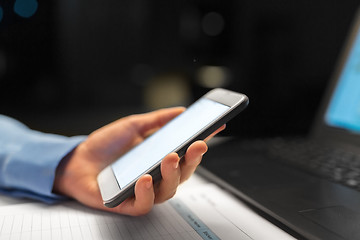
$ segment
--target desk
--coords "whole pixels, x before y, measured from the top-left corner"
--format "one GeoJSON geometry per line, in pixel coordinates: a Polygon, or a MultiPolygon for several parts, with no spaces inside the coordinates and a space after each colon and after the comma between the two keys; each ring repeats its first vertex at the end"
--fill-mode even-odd
{"type": "Polygon", "coordinates": [[[187,182],[180,186],[175,197],[165,203],[156,205],[148,215],[140,217],[130,217],[107,213],[87,208],[75,202],[67,202],[51,206],[32,201],[15,199],[0,195],[0,239],[97,239],[201,239],[242,239],[246,240],[255,239],[292,239],[294,238],[255,213],[240,201],[228,193],[207,181],[195,173],[187,182]]]}

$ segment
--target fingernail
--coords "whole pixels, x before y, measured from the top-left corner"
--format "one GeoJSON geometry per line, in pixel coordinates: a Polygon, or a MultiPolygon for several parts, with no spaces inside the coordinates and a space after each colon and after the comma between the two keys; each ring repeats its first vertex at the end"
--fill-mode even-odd
{"type": "Polygon", "coordinates": [[[208,146],[206,146],[206,148],[204,152],[202,153],[202,157],[208,150],[208,146]]]}
{"type": "Polygon", "coordinates": [[[203,156],[207,153],[207,152],[207,150],[200,155],[203,156]]]}
{"type": "Polygon", "coordinates": [[[176,161],[176,163],[174,163],[174,169],[177,169],[179,165],[179,161],[176,161]]]}
{"type": "Polygon", "coordinates": [[[150,189],[152,186],[152,181],[148,181],[145,185],[147,189],[150,189]]]}

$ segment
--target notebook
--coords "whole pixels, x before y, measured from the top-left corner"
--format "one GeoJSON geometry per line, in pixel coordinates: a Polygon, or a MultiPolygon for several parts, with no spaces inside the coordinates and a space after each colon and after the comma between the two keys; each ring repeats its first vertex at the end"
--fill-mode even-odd
{"type": "MultiPolygon", "coordinates": [[[[228,140],[218,140],[219,144],[214,144],[204,160],[198,172],[219,184],[238,196],[257,209],[270,220],[276,223],[298,238],[311,239],[360,239],[360,67],[360,11],[358,11],[337,67],[330,82],[310,135],[308,139],[290,139],[252,140],[244,141],[236,139],[228,140]]],[[[306,91],[302,97],[306,98],[306,91]]]]}

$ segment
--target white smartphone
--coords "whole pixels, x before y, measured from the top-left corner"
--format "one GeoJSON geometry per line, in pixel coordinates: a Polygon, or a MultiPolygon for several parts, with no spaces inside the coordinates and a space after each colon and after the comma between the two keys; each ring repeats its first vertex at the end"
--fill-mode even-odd
{"type": "Polygon", "coordinates": [[[210,91],[190,106],[183,113],[176,117],[146,139],[141,143],[119,158],[112,164],[101,171],[97,178],[104,205],[108,207],[114,207],[118,205],[127,198],[134,195],[134,187],[136,182],[143,174],[151,174],[155,182],[161,179],[160,164],[162,159],[171,152],[176,152],[181,157],[184,155],[187,149],[193,142],[204,139],[244,109],[245,109],[248,103],[248,99],[246,95],[223,89],[218,88],[210,91]]]}

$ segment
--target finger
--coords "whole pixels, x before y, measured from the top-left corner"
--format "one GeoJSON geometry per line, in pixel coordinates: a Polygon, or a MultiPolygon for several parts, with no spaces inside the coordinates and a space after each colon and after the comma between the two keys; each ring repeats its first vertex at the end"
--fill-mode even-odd
{"type": "Polygon", "coordinates": [[[204,141],[206,142],[210,140],[212,138],[217,134],[222,131],[226,128],[226,124],[223,125],[214,132],[207,137],[206,137],[204,141]]]}
{"type": "Polygon", "coordinates": [[[151,175],[147,174],[140,178],[137,182],[135,186],[135,197],[129,198],[119,205],[118,207],[114,208],[115,212],[132,216],[138,216],[146,214],[153,208],[155,196],[152,179],[151,175]]]}
{"type": "Polygon", "coordinates": [[[161,171],[162,179],[159,184],[156,188],[155,193],[156,191],[155,198],[155,203],[160,203],[165,201],[169,199],[175,195],[178,186],[180,182],[180,170],[179,163],[180,159],[176,153],[172,153],[168,155],[162,160],[161,167],[161,171]]]}
{"type": "Polygon", "coordinates": [[[196,168],[200,163],[202,159],[202,157],[206,152],[208,148],[205,142],[203,141],[197,141],[195,142],[189,146],[185,155],[184,160],[181,164],[181,172],[180,183],[184,182],[186,180],[193,174],[196,169],[196,168]]]}
{"type": "Polygon", "coordinates": [[[148,132],[161,127],[174,118],[180,114],[186,109],[182,107],[174,107],[176,108],[171,108],[163,109],[144,114],[133,115],[130,117],[132,126],[136,129],[139,134],[140,135],[145,137],[148,133],[148,132]]]}
{"type": "Polygon", "coordinates": [[[96,159],[107,160],[106,165],[129,150],[134,146],[140,143],[148,135],[150,131],[155,131],[169,121],[184,111],[184,107],[182,107],[163,109],[148,113],[128,116],[111,123],[93,132],[86,141],[86,148],[91,150],[91,154],[95,155],[96,159]]]}

